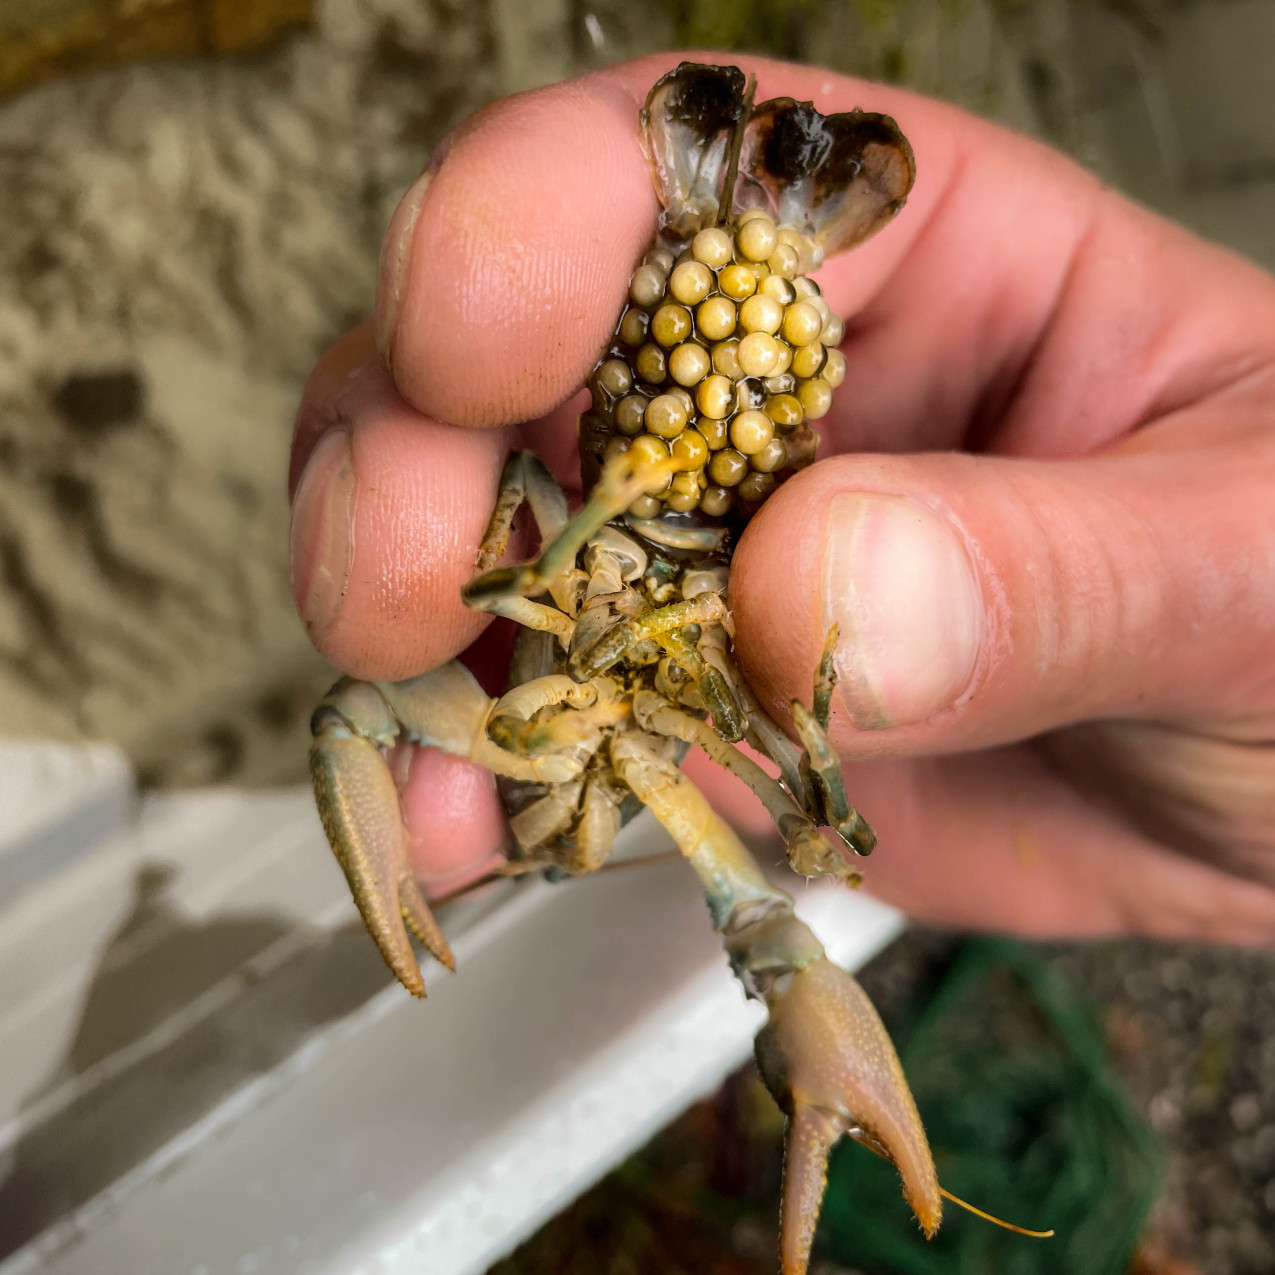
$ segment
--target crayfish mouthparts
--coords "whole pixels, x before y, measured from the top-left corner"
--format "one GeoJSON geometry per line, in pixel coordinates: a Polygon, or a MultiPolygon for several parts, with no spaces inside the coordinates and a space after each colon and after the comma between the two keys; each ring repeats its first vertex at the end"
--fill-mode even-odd
{"type": "Polygon", "coordinates": [[[425,993],[409,930],[448,968],[452,954],[411,871],[393,764],[410,744],[466,757],[496,774],[516,846],[507,874],[544,869],[554,879],[602,868],[622,824],[645,806],[665,826],[701,882],[710,914],[745,989],[770,1010],[756,1047],[762,1075],[789,1117],[781,1237],[783,1275],[805,1275],[832,1145],[845,1133],[893,1162],[924,1232],[937,1230],[944,1196],[913,1099],[886,1030],[854,978],[834,964],[730,827],[678,767],[693,744],[748,785],[772,816],[795,872],[859,883],[847,854],[870,853],[876,837],[848,799],[827,730],[836,678],[832,630],[815,674],[811,709],[793,702],[799,748],[766,713],[735,665],[728,597],[731,547],[741,528],[780,483],[813,461],[818,440],[811,423],[825,415],[846,373],[842,325],[808,271],[878,231],[901,208],[915,178],[911,149],[892,119],[857,111],[827,116],[787,97],[754,104],[752,86],[738,69],[683,63],[653,86],[641,116],[641,139],[663,210],[654,245],[636,269],[611,343],[588,380],[593,404],[580,421],[579,448],[587,501],[573,517],[555,480],[530,452],[509,457],[464,602],[518,624],[507,694],[493,700],[458,661],[397,683],[338,682],[314,716],[311,770],[324,829],[369,930],[394,974],[417,996],[425,993]],[[525,502],[540,533],[540,555],[524,565],[502,566],[516,513],[525,502]],[[777,779],[736,745],[743,740],[775,764],[777,779]]]}

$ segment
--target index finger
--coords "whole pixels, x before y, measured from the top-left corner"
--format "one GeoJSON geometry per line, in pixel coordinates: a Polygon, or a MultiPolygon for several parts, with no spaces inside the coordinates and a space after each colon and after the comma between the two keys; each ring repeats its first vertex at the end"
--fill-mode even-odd
{"type": "Polygon", "coordinates": [[[404,398],[427,415],[459,425],[484,427],[530,420],[547,412],[582,384],[587,368],[609,338],[634,262],[650,241],[658,207],[638,142],[638,101],[616,77],[591,76],[500,101],[462,124],[399,206],[384,246],[375,331],[379,350],[404,398]]]}

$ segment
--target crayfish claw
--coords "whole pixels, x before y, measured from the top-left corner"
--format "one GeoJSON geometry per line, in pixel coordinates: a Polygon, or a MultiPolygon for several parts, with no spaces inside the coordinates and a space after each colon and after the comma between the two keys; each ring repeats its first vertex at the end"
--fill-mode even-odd
{"type": "Polygon", "coordinates": [[[311,776],[323,829],[366,926],[391,971],[411,994],[423,998],[426,989],[408,932],[409,928],[440,963],[454,970],[454,957],[408,865],[408,833],[401,813],[398,786],[388,760],[401,737],[400,711],[413,720],[415,737],[458,752],[486,714],[489,702],[465,670],[449,665],[431,674],[400,683],[377,685],[345,678],[335,684],[312,718],[311,776]]]}
{"type": "MultiPolygon", "coordinates": [[[[856,890],[863,882],[862,874],[849,863],[837,848],[813,828],[808,827],[799,830],[793,838],[785,837],[788,861],[794,872],[806,878],[827,876],[834,877],[856,890]]],[[[782,823],[780,828],[781,836],[786,831],[782,823]]]]}
{"type": "Polygon", "coordinates": [[[404,924],[405,906],[403,881],[406,870],[406,831],[403,825],[394,778],[375,744],[355,734],[317,733],[311,749],[311,772],[322,825],[364,922],[391,971],[409,992],[421,998],[425,995],[424,982],[404,924]]]}
{"type": "Polygon", "coordinates": [[[831,1150],[848,1129],[844,1119],[814,1106],[798,1103],[790,1115],[785,1148],[782,1193],[782,1219],[780,1249],[782,1275],[806,1275],[818,1217],[827,1182],[827,1167],[831,1150]]]}
{"type": "Polygon", "coordinates": [[[450,971],[455,971],[455,959],[450,947],[430,909],[419,884],[410,873],[405,873],[400,879],[398,892],[401,914],[408,927],[430,954],[450,971]]]}
{"type": "Polygon", "coordinates": [[[812,704],[813,715],[821,728],[826,732],[830,721],[832,695],[835,689],[838,678],[835,665],[835,656],[839,635],[839,624],[834,623],[827,632],[821,658],[815,674],[812,704]]]}
{"type": "Polygon", "coordinates": [[[781,1229],[782,1275],[804,1275],[824,1187],[828,1152],[844,1132],[892,1162],[900,1174],[904,1194],[927,1237],[935,1233],[941,1221],[942,1197],[928,1141],[891,1040],[866,994],[849,973],[821,954],[787,973],[764,979],[762,992],[771,1016],[756,1041],[758,1067],[773,1096],[789,1116],[781,1229]]]}
{"type": "Polygon", "coordinates": [[[795,699],[790,704],[796,730],[803,745],[803,763],[813,779],[818,796],[818,819],[834,828],[856,855],[868,856],[876,846],[876,834],[860,813],[849,804],[841,772],[841,761],[814,713],[795,699]]]}
{"type": "MultiPolygon", "coordinates": [[[[815,674],[811,709],[807,709],[797,699],[791,702],[794,724],[803,747],[800,767],[805,783],[808,812],[819,822],[832,827],[857,856],[868,856],[876,846],[875,832],[861,814],[849,804],[841,772],[841,760],[828,738],[832,698],[838,679],[834,662],[840,627],[833,623],[826,635],[820,661],[815,674]]],[[[844,875],[834,871],[831,875],[844,875]]]]}

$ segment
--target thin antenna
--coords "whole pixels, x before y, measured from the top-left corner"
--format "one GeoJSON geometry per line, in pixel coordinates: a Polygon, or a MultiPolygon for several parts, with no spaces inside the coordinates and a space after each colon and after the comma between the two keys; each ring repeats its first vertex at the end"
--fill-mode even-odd
{"type": "MultiPolygon", "coordinates": [[[[940,1185],[938,1189],[941,1196],[963,1209],[976,1216],[1006,1230],[1032,1238],[1043,1239],[1052,1237],[1056,1234],[1053,1228],[1043,1231],[1033,1230],[1010,1223],[974,1206],[958,1197],[940,1185]]],[[[848,1135],[861,1145],[893,1164],[894,1160],[883,1146],[863,1130],[850,1130],[848,1135]]]]}
{"type": "MultiPolygon", "coordinates": [[[[434,900],[438,902],[451,902],[494,882],[511,879],[554,868],[553,864],[541,862],[520,862],[515,860],[505,864],[451,893],[434,900]]],[[[632,868],[640,868],[682,860],[684,856],[679,849],[641,855],[630,859],[610,861],[591,871],[574,875],[572,879],[585,879],[632,868]]]]}
{"type": "Polygon", "coordinates": [[[1033,1230],[1010,1223],[972,1205],[940,1186],[940,1194],[946,1199],[972,1214],[1006,1230],[1033,1238],[1043,1239],[1053,1237],[1055,1233],[1053,1228],[1043,1231],[1033,1230]]]}
{"type": "Polygon", "coordinates": [[[718,209],[717,224],[721,225],[729,219],[733,203],[733,197],[738,171],[738,167],[745,130],[751,116],[756,89],[756,75],[750,74],[748,78],[740,115],[733,131],[722,195],[718,209]]]}

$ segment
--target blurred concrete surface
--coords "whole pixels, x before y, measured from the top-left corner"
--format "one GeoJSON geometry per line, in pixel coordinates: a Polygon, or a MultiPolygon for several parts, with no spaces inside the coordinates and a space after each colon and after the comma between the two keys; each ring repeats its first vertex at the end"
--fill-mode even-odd
{"type": "Polygon", "coordinates": [[[286,459],[291,416],[305,375],[323,345],[368,314],[380,229],[438,135],[504,84],[486,5],[327,3],[321,24],[259,60],[189,61],[137,65],[43,86],[0,106],[0,406],[0,728],[6,736],[111,739],[121,744],[149,783],[300,778],[307,713],[330,674],[311,651],[293,615],[287,581],[286,459]]]}

